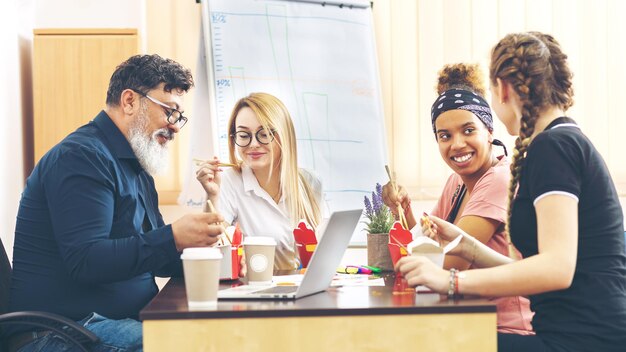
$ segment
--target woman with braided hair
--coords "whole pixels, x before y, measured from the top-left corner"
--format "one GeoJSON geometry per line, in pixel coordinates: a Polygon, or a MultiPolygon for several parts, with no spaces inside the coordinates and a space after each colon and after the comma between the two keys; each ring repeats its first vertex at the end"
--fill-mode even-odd
{"type": "Polygon", "coordinates": [[[626,255],[624,247],[623,215],[615,187],[601,155],[572,119],[565,116],[565,111],[573,104],[572,75],[567,64],[567,57],[552,36],[535,32],[506,35],[493,49],[490,68],[492,106],[510,134],[517,135],[513,157],[509,190],[508,231],[510,239],[525,258],[521,259],[511,251],[508,257],[493,251],[453,224],[431,216],[432,226],[423,228],[428,235],[444,243],[462,235],[462,240],[453,252],[463,258],[474,258],[474,266],[481,268],[462,272],[441,270],[427,260],[399,261],[397,268],[412,285],[423,284],[437,291],[453,296],[459,294],[474,294],[488,296],[528,295],[535,315],[532,322],[536,335],[498,334],[498,351],[623,351],[626,347],[626,255]]]}

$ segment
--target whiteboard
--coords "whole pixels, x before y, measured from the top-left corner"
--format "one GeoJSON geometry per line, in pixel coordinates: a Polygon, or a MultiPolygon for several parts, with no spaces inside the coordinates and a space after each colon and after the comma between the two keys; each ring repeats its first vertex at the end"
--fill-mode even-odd
{"type": "MultiPolygon", "coordinates": [[[[203,2],[203,28],[198,73],[196,77],[198,109],[194,108],[196,119],[205,118],[210,119],[194,126],[191,138],[191,157],[208,158],[215,154],[224,160],[228,160],[227,137],[227,124],[230,113],[236,101],[252,92],[265,92],[275,95],[286,105],[293,119],[297,137],[299,166],[312,170],[321,178],[324,191],[324,201],[329,211],[362,208],[364,195],[370,196],[377,182],[386,184],[386,148],[383,113],[371,11],[368,1],[351,1],[365,6],[361,8],[295,1],[210,0],[203,2]],[[205,117],[198,111],[208,111],[205,117]],[[202,100],[200,94],[209,94],[202,100]]],[[[194,179],[189,181],[179,201],[186,205],[201,206],[203,192],[194,179]]],[[[365,233],[361,227],[356,230],[351,243],[365,243],[365,233]]]]}

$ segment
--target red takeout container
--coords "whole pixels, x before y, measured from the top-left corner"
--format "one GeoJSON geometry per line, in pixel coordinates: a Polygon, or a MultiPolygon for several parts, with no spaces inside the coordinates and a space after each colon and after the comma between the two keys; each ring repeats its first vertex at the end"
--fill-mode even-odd
{"type": "Polygon", "coordinates": [[[317,245],[317,239],[314,230],[310,228],[305,221],[300,221],[297,227],[293,231],[296,246],[301,263],[303,268],[308,267],[308,264],[317,245]]]}
{"type": "Polygon", "coordinates": [[[410,231],[403,228],[400,222],[396,221],[393,225],[389,233],[389,241],[388,246],[393,264],[395,266],[399,259],[404,256],[409,255],[406,249],[408,244],[412,241],[412,235],[410,231]]]}

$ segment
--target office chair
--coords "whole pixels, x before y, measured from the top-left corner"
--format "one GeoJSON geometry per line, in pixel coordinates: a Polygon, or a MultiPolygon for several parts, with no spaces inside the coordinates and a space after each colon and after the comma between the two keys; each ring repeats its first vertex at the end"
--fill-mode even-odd
{"type": "MultiPolygon", "coordinates": [[[[53,313],[36,311],[24,311],[7,313],[12,269],[5,249],[0,237],[0,337],[2,337],[2,326],[15,325],[28,326],[52,331],[70,341],[81,350],[87,352],[90,345],[99,341],[99,338],[89,330],[69,319],[53,313]]],[[[5,351],[4,339],[0,339],[0,351],[5,351]]]]}

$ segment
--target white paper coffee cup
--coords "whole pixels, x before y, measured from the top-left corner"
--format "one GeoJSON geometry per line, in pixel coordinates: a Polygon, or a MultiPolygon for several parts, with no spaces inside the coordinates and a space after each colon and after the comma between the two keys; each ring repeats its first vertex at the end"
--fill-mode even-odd
{"type": "Polygon", "coordinates": [[[217,302],[217,293],[219,284],[220,264],[222,257],[220,250],[216,248],[204,247],[188,248],[184,249],[181,257],[183,264],[185,283],[188,305],[189,309],[198,309],[215,307],[217,302]]]}
{"type": "Polygon", "coordinates": [[[243,244],[245,255],[247,268],[248,284],[253,285],[267,285],[271,284],[273,275],[274,262],[276,242],[273,237],[257,236],[250,236],[245,238],[243,244]]]}

